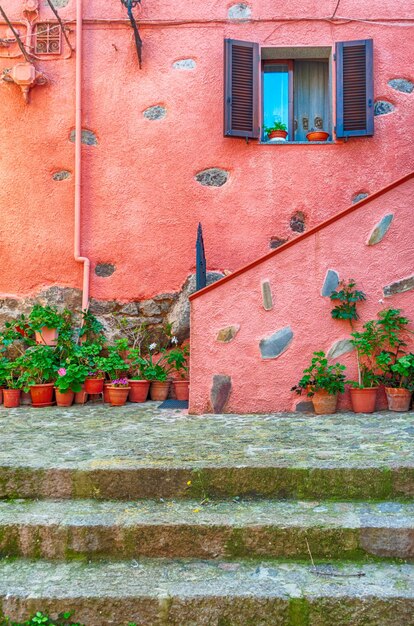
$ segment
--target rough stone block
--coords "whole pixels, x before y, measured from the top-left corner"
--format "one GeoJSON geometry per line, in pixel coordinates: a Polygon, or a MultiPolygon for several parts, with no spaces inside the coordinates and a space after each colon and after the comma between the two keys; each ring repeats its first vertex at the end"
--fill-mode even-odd
{"type": "Polygon", "coordinates": [[[165,118],[167,113],[166,108],[160,105],[155,105],[149,107],[143,111],[143,116],[147,119],[152,121],[161,119],[165,118]]]}
{"type": "Polygon", "coordinates": [[[100,263],[96,265],[95,270],[95,274],[100,277],[108,277],[112,275],[115,271],[116,269],[115,265],[107,263],[100,263]]]}
{"type": "Polygon", "coordinates": [[[238,3],[231,6],[228,10],[228,19],[243,20],[251,18],[251,8],[245,3],[238,3]]]}
{"type": "Polygon", "coordinates": [[[332,292],[336,290],[340,282],[339,275],[335,270],[329,269],[326,274],[321,292],[322,297],[329,297],[332,293],[332,292]]]}
{"type": "MultiPolygon", "coordinates": [[[[91,146],[95,146],[98,145],[98,141],[96,136],[91,130],[83,129],[82,128],[81,137],[81,143],[85,145],[91,146]]],[[[72,130],[70,134],[70,140],[73,144],[74,143],[76,139],[76,131],[72,130]]]]}
{"type": "Polygon", "coordinates": [[[279,357],[282,353],[286,351],[293,339],[293,332],[290,326],[288,326],[277,331],[269,337],[262,339],[259,344],[262,359],[273,359],[279,357]]]}
{"type": "Polygon", "coordinates": [[[380,100],[375,102],[374,109],[374,115],[377,116],[388,114],[394,111],[395,107],[393,104],[387,101],[383,100],[380,100]]]}
{"type": "Polygon", "coordinates": [[[331,359],[335,359],[339,357],[344,354],[348,353],[354,350],[354,347],[349,339],[338,340],[333,343],[327,354],[327,358],[331,359]]]}
{"type": "Polygon", "coordinates": [[[369,194],[366,192],[360,192],[358,193],[352,197],[352,203],[356,203],[366,198],[369,194]]]}
{"type": "Polygon", "coordinates": [[[376,244],[380,242],[388,231],[390,226],[393,219],[393,214],[389,214],[384,216],[376,226],[375,226],[370,235],[367,242],[367,245],[371,246],[376,244]]]}
{"type": "Polygon", "coordinates": [[[301,401],[296,405],[295,410],[296,412],[303,413],[314,413],[314,407],[312,401],[301,401]]]}
{"type": "Polygon", "coordinates": [[[220,187],[224,185],[227,181],[230,174],[225,170],[216,167],[204,170],[196,174],[195,178],[201,185],[206,186],[220,187]]]}
{"type": "Polygon", "coordinates": [[[414,83],[411,81],[407,79],[400,78],[396,78],[388,81],[388,85],[392,88],[400,92],[409,94],[413,92],[414,88],[414,83]]]}
{"type": "Polygon", "coordinates": [[[234,325],[228,326],[221,329],[219,331],[216,338],[217,341],[223,343],[228,343],[232,341],[234,339],[240,328],[240,325],[236,324],[234,325]]]}
{"type": "Polygon", "coordinates": [[[232,387],[231,377],[226,375],[213,375],[213,384],[211,390],[210,397],[211,403],[214,413],[221,413],[224,409],[226,405],[230,395],[232,387]]]}
{"type": "Polygon", "coordinates": [[[55,172],[52,176],[53,180],[57,181],[61,181],[67,179],[71,177],[71,172],[67,170],[62,170],[55,172]]]}
{"type": "Polygon", "coordinates": [[[192,70],[196,68],[196,61],[193,59],[189,58],[187,59],[183,59],[175,61],[172,66],[174,69],[185,70],[192,70]]]}
{"type": "Polygon", "coordinates": [[[269,244],[269,246],[271,249],[275,249],[287,242],[287,239],[285,239],[278,237],[271,237],[269,244]]]}
{"type": "Polygon", "coordinates": [[[402,279],[384,287],[383,292],[385,297],[389,297],[393,295],[398,293],[402,293],[414,289],[414,274],[412,276],[402,279]]]}
{"type": "Polygon", "coordinates": [[[156,316],[160,314],[161,313],[161,309],[160,305],[152,300],[146,300],[148,301],[143,301],[140,305],[140,309],[142,314],[145,316],[156,316]]]}
{"type": "Polygon", "coordinates": [[[271,288],[270,283],[267,279],[266,281],[262,281],[261,285],[263,304],[264,309],[267,310],[271,310],[273,307],[273,302],[271,288]]]}
{"type": "Polygon", "coordinates": [[[303,212],[302,211],[298,211],[291,217],[290,222],[290,227],[292,231],[296,232],[301,233],[305,231],[305,216],[303,212]]]}

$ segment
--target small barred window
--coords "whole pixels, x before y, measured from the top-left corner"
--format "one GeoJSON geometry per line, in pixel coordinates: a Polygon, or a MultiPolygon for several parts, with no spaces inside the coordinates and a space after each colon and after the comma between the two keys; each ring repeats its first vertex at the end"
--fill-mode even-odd
{"type": "Polygon", "coordinates": [[[38,25],[37,23],[35,37],[35,54],[59,54],[61,51],[61,27],[57,24],[43,23],[38,25]]]}

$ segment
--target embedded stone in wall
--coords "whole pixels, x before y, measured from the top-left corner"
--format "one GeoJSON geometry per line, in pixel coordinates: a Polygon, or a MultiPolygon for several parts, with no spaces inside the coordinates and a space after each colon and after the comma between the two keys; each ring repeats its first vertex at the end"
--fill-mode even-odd
{"type": "Polygon", "coordinates": [[[251,8],[245,3],[238,3],[231,6],[228,10],[228,19],[243,20],[251,18],[251,8]]]}
{"type": "Polygon", "coordinates": [[[268,281],[262,281],[261,286],[262,294],[263,306],[265,310],[271,310],[273,307],[273,302],[271,289],[270,282],[268,281]]]}
{"type": "Polygon", "coordinates": [[[210,394],[210,398],[212,407],[214,413],[221,413],[225,407],[228,401],[232,388],[232,384],[231,377],[226,375],[213,375],[213,382],[210,394]]]}
{"type": "MultiPolygon", "coordinates": [[[[168,316],[168,322],[172,324],[172,331],[179,341],[181,343],[190,336],[190,307],[189,296],[196,291],[196,279],[195,274],[189,276],[184,285],[176,300],[172,306],[168,316]]],[[[207,285],[211,284],[224,277],[223,274],[218,272],[207,272],[207,285]]]]}
{"type": "Polygon", "coordinates": [[[52,176],[53,180],[57,181],[61,181],[70,178],[71,174],[71,172],[67,170],[62,170],[55,172],[52,176]]]}
{"type": "MultiPolygon", "coordinates": [[[[53,0],[52,4],[56,7],[54,8],[63,8],[67,6],[69,4],[70,0],[53,0]]],[[[44,6],[49,6],[49,5],[45,0],[44,2],[44,6]]]]}
{"type": "Polygon", "coordinates": [[[295,232],[302,233],[305,231],[305,216],[303,212],[302,211],[298,211],[291,217],[290,222],[290,226],[291,230],[295,232]]]}
{"type": "Polygon", "coordinates": [[[277,237],[271,237],[269,244],[269,246],[271,249],[275,249],[287,242],[287,239],[285,239],[277,237]]]}
{"type": "Polygon", "coordinates": [[[407,79],[400,78],[396,78],[388,81],[388,85],[392,88],[400,92],[409,94],[413,92],[414,88],[414,83],[411,81],[407,79]]]}
{"type": "Polygon", "coordinates": [[[341,356],[354,350],[354,346],[352,344],[350,339],[341,339],[343,340],[338,340],[332,344],[327,354],[327,359],[335,359],[341,356]]]}
{"type": "Polygon", "coordinates": [[[406,292],[414,289],[414,274],[412,276],[402,279],[391,284],[383,288],[383,292],[385,297],[389,297],[396,294],[406,292]]]}
{"type": "Polygon", "coordinates": [[[380,100],[375,102],[374,109],[374,115],[377,116],[388,114],[394,111],[395,107],[393,104],[387,101],[383,100],[380,100]]]}
{"type": "Polygon", "coordinates": [[[335,270],[329,269],[326,274],[321,293],[321,295],[325,297],[329,297],[332,293],[332,292],[336,290],[339,284],[339,274],[335,270]]]}
{"type": "Polygon", "coordinates": [[[273,359],[279,357],[282,353],[286,351],[293,339],[293,332],[290,326],[288,326],[277,331],[269,337],[262,339],[259,344],[262,359],[273,359]]]}
{"type": "Polygon", "coordinates": [[[143,116],[147,119],[152,121],[162,119],[166,117],[167,112],[166,108],[160,105],[155,105],[149,107],[143,111],[143,116]]]}
{"type": "Polygon", "coordinates": [[[227,182],[229,175],[228,171],[218,168],[210,168],[200,172],[196,174],[195,179],[202,185],[206,186],[221,187],[227,182]]]}
{"type": "MultiPolygon", "coordinates": [[[[98,145],[98,141],[96,135],[91,131],[86,129],[82,129],[81,136],[81,143],[85,145],[91,146],[95,146],[98,145]]],[[[76,131],[72,130],[70,134],[70,140],[73,144],[74,143],[76,138],[76,131]]]]}
{"type": "Polygon", "coordinates": [[[108,277],[112,275],[115,271],[116,269],[115,265],[107,263],[101,263],[96,265],[95,270],[95,274],[100,277],[108,277]]]}
{"type": "Polygon", "coordinates": [[[183,70],[192,70],[196,68],[196,61],[193,59],[189,58],[187,59],[183,59],[175,61],[172,66],[174,69],[183,70]]]}
{"type": "Polygon", "coordinates": [[[360,192],[353,196],[352,201],[352,203],[356,203],[366,198],[369,194],[366,192],[360,192]]]}
{"type": "Polygon", "coordinates": [[[160,314],[161,313],[161,309],[160,305],[152,300],[148,300],[140,303],[140,311],[142,315],[150,317],[151,316],[156,316],[160,314]]]}
{"type": "Polygon", "coordinates": [[[393,219],[393,214],[388,214],[383,217],[380,221],[374,228],[371,233],[367,242],[367,245],[371,246],[379,243],[383,238],[389,229],[390,226],[393,219]]]}
{"type": "Polygon", "coordinates": [[[240,329],[240,325],[236,324],[238,325],[233,325],[220,329],[217,335],[216,340],[219,342],[224,343],[228,343],[232,341],[233,340],[240,329]]]}
{"type": "Polygon", "coordinates": [[[314,407],[312,401],[301,401],[296,405],[295,410],[297,412],[303,413],[307,413],[314,412],[314,407]]]}

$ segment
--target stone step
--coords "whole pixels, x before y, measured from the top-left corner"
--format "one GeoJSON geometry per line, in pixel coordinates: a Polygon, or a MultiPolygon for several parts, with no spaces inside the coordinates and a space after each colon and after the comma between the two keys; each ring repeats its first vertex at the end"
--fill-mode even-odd
{"type": "Polygon", "coordinates": [[[414,606],[414,566],[383,563],[345,563],[317,564],[285,563],[274,561],[236,561],[146,560],[112,563],[104,562],[85,564],[76,562],[59,564],[43,561],[12,560],[0,562],[0,607],[5,615],[21,620],[38,609],[53,614],[65,610],[75,610],[74,619],[88,626],[125,626],[130,623],[145,626],[333,626],[409,626],[413,624],[414,606]]]}
{"type": "Polygon", "coordinates": [[[406,559],[414,558],[414,503],[383,502],[379,503],[355,502],[268,501],[213,501],[202,505],[197,501],[178,501],[164,502],[148,500],[131,502],[80,500],[68,501],[0,501],[0,556],[57,559],[83,559],[112,558],[119,560],[142,557],[194,557],[210,559],[220,557],[232,558],[261,557],[307,559],[310,552],[314,558],[362,559],[370,555],[406,559]]]}
{"type": "Polygon", "coordinates": [[[99,404],[64,408],[35,409],[22,407],[10,410],[0,408],[0,497],[47,498],[89,498],[133,500],[139,498],[221,498],[239,496],[303,499],[395,499],[414,497],[414,455],[412,414],[382,413],[372,415],[340,414],[328,416],[305,416],[296,414],[254,415],[221,415],[189,416],[182,410],[160,410],[152,403],[115,408],[99,404]]]}

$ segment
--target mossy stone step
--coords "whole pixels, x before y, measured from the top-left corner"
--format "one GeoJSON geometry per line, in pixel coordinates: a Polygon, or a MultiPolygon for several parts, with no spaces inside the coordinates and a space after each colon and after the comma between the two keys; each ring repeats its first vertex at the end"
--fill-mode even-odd
{"type": "Polygon", "coordinates": [[[310,550],[314,558],[336,558],[345,559],[362,558],[368,555],[406,559],[414,558],[414,503],[382,502],[378,503],[356,502],[268,501],[215,501],[202,505],[197,501],[156,501],[148,500],[131,502],[80,500],[68,501],[0,501],[0,556],[22,556],[32,558],[63,559],[93,559],[105,557],[121,560],[143,556],[152,557],[187,557],[212,558],[263,557],[308,558],[310,550]]]}
{"type": "Polygon", "coordinates": [[[412,413],[401,414],[386,412],[370,415],[345,413],[328,416],[306,416],[295,414],[255,415],[219,415],[189,416],[182,410],[159,410],[153,402],[119,408],[97,405],[42,409],[20,408],[11,410],[0,409],[2,444],[0,448],[0,497],[133,499],[140,498],[182,498],[250,496],[275,498],[314,499],[332,498],[344,500],[408,498],[414,496],[414,448],[412,444],[414,429],[412,413]]]}
{"type": "Polygon", "coordinates": [[[414,606],[414,566],[377,563],[373,564],[341,563],[321,564],[283,563],[275,561],[216,562],[183,560],[145,560],[117,563],[77,563],[55,564],[44,561],[13,560],[0,562],[0,605],[4,613],[15,620],[26,618],[30,612],[41,609],[52,614],[67,609],[76,610],[75,618],[87,626],[122,626],[132,622],[144,626],[333,626],[408,626],[413,624],[414,606]]]}

